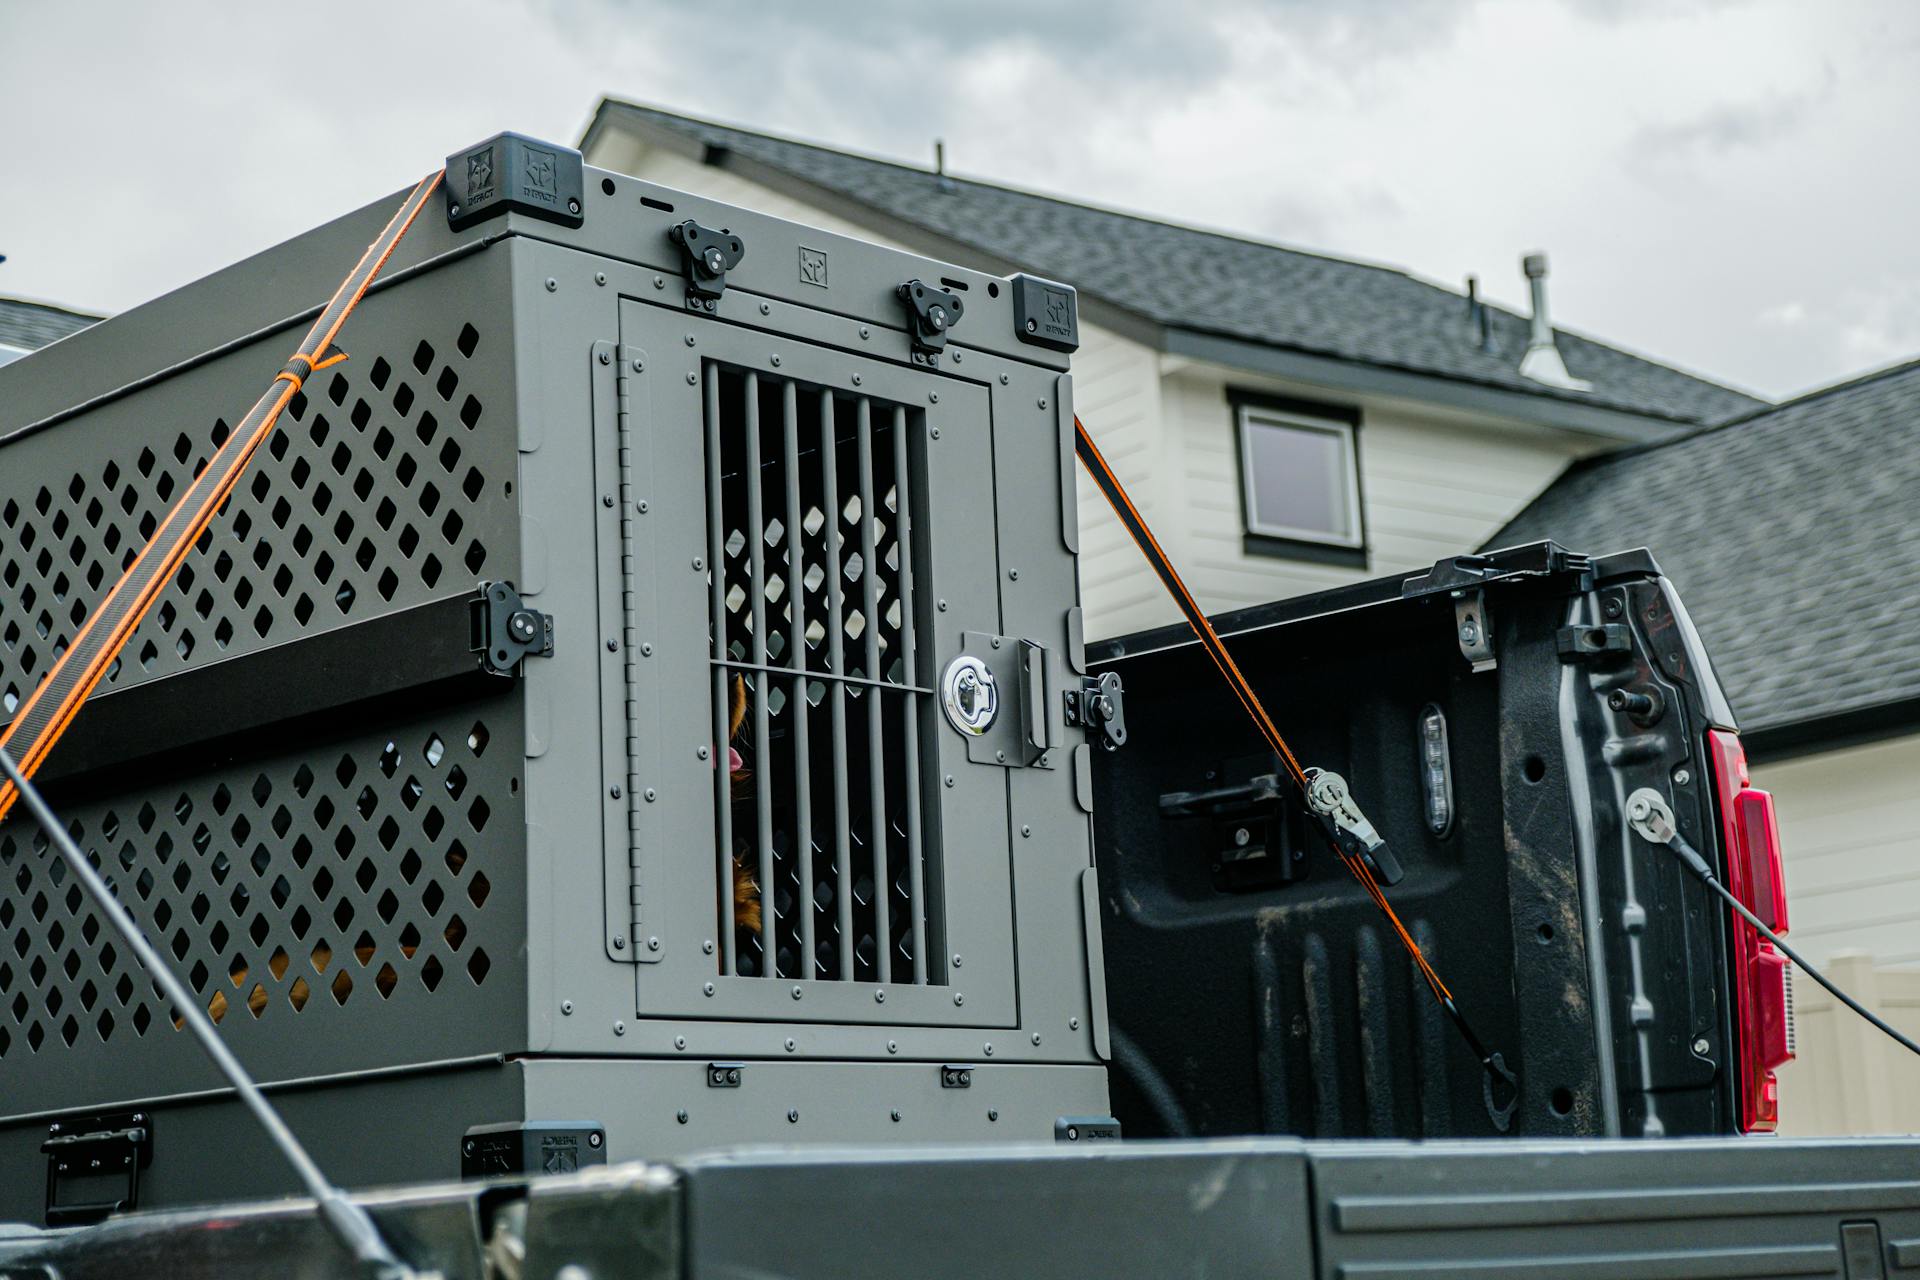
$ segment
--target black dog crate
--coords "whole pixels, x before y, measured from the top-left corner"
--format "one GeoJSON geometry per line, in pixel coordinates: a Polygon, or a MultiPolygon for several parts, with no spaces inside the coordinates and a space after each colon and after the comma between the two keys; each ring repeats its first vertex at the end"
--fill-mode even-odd
{"type": "MultiPolygon", "coordinates": [[[[1081,674],[1072,499],[1071,290],[939,264],[580,166],[577,155],[505,135],[452,160],[446,202],[424,214],[342,335],[350,362],[315,376],[41,774],[51,800],[331,1172],[348,1183],[457,1175],[470,1128],[516,1124],[589,1135],[557,1160],[656,1157],[746,1140],[1051,1139],[1057,1118],[1106,1112],[1104,1013],[1090,852],[1087,741],[1063,713],[1081,674]]],[[[10,717],[397,202],[385,200],[0,370],[0,721],[10,717]]],[[[0,830],[0,1218],[39,1216],[44,1198],[118,1197],[120,1186],[49,1185],[44,1140],[144,1116],[141,1204],[279,1191],[289,1180],[21,809],[0,830]]],[[[485,1130],[487,1151],[548,1149],[485,1130]]]]}

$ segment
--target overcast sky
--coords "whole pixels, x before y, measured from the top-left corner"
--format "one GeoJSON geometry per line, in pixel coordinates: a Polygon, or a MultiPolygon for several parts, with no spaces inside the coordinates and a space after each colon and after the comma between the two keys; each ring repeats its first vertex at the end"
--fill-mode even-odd
{"type": "Polygon", "coordinates": [[[1782,396],[1920,354],[1919,5],[1906,0],[1380,0],[1241,2],[978,0],[949,4],[471,0],[459,6],[341,0],[301,8],[231,3],[58,4],[0,0],[0,109],[8,143],[0,196],[0,292],[87,308],[122,309],[408,183],[462,145],[504,127],[574,143],[603,93],[923,164],[942,135],[953,171],[1397,266],[1457,287],[1470,272],[1499,300],[1522,302],[1521,252],[1548,249],[1556,321],[1766,395],[1782,396]]]}

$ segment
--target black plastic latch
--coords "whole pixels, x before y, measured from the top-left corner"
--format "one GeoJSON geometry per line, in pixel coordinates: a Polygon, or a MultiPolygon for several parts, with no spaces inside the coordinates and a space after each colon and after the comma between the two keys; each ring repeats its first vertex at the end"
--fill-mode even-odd
{"type": "Polygon", "coordinates": [[[1010,277],[1011,293],[1017,337],[1024,342],[1062,352],[1074,352],[1080,344],[1077,320],[1077,292],[1072,286],[1022,273],[1010,277]]]}
{"type": "Polygon", "coordinates": [[[1609,654],[1623,654],[1632,652],[1631,632],[1625,624],[1609,623],[1604,625],[1571,626],[1559,628],[1556,632],[1556,647],[1562,662],[1573,662],[1596,658],[1609,654]]]}
{"type": "Polygon", "coordinates": [[[741,1062],[712,1062],[707,1065],[706,1080],[708,1088],[740,1088],[745,1064],[741,1062]]]}
{"type": "Polygon", "coordinates": [[[962,317],[964,302],[953,293],[927,284],[916,278],[899,285],[896,291],[908,311],[912,362],[930,367],[937,366],[951,329],[962,317]]]}
{"type": "Polygon", "coordinates": [[[1063,1116],[1056,1119],[1054,1126],[1054,1134],[1057,1142],[1074,1143],[1090,1143],[1119,1141],[1122,1137],[1121,1123],[1115,1118],[1110,1116],[1063,1116]]]}
{"type": "Polygon", "coordinates": [[[153,1145],[152,1118],[146,1111],[102,1114],[48,1125],[48,1136],[39,1149],[48,1157],[44,1219],[49,1227],[97,1222],[113,1213],[137,1208],[141,1170],[151,1164],[153,1145]],[[107,1178],[124,1189],[110,1199],[62,1201],[62,1188],[77,1180],[107,1178]]]}
{"type": "Polygon", "coordinates": [[[1087,680],[1081,689],[1067,691],[1065,695],[1065,718],[1068,725],[1084,728],[1105,750],[1113,751],[1127,742],[1127,733],[1124,710],[1124,692],[1120,676],[1114,672],[1106,672],[1087,680]]]}
{"type": "Polygon", "coordinates": [[[554,650],[554,625],[552,617],[527,606],[511,582],[482,583],[481,594],[470,605],[470,650],[478,655],[482,670],[505,677],[515,674],[524,658],[530,656],[552,657],[554,650]]]}
{"type": "Polygon", "coordinates": [[[467,1128],[461,1142],[461,1176],[463,1180],[500,1176],[572,1173],[584,1167],[607,1163],[605,1129],[594,1123],[536,1123],[508,1122],[467,1128]]]}
{"type": "Polygon", "coordinates": [[[940,1066],[940,1082],[942,1089],[970,1089],[974,1069],[972,1065],[949,1065],[940,1066]]]}
{"type": "Polygon", "coordinates": [[[691,309],[711,313],[717,309],[717,303],[727,287],[726,273],[741,263],[745,253],[744,241],[725,227],[715,231],[689,219],[670,228],[667,235],[683,252],[686,282],[686,305],[691,309]]]}
{"type": "Polygon", "coordinates": [[[584,167],[580,151],[507,131],[447,157],[444,182],[448,222],[455,231],[499,214],[515,212],[578,228],[584,221],[584,167]]]}

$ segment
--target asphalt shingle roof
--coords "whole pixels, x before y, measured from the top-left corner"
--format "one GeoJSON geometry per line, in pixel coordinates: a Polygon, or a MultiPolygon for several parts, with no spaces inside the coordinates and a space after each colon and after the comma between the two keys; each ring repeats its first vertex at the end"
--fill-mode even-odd
{"type": "Polygon", "coordinates": [[[1920,627],[1913,615],[1920,588],[1920,362],[1914,362],[1659,444],[1613,453],[1575,465],[1488,543],[1495,547],[1549,536],[1577,550],[1595,554],[1646,546],[1680,590],[1744,730],[1778,728],[1920,697],[1920,627]]]}
{"type": "Polygon", "coordinates": [[[0,345],[32,351],[87,327],[102,317],[74,312],[52,306],[15,299],[0,297],[0,345]]]}
{"type": "Polygon", "coordinates": [[[1159,325],[1689,423],[1719,420],[1762,403],[1751,396],[1561,329],[1558,342],[1569,372],[1594,384],[1587,393],[1552,388],[1520,376],[1518,367],[1529,332],[1526,318],[1492,307],[1490,349],[1482,350],[1467,321],[1464,296],[1391,267],[1360,263],[1092,207],[851,154],[607,99],[598,118],[675,134],[705,147],[737,154],[890,216],[1055,279],[1159,325]]]}

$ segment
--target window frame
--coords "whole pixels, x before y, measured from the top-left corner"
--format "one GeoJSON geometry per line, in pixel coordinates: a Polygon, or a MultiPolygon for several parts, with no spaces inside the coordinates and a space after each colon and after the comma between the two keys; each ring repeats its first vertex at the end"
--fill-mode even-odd
{"type": "Polygon", "coordinates": [[[1365,566],[1368,552],[1367,525],[1359,447],[1360,413],[1353,408],[1229,390],[1228,399],[1234,416],[1235,446],[1245,551],[1252,554],[1365,566]],[[1344,442],[1346,496],[1352,516],[1352,535],[1339,535],[1298,527],[1265,523],[1257,519],[1252,466],[1252,428],[1264,425],[1333,434],[1344,442]]]}

